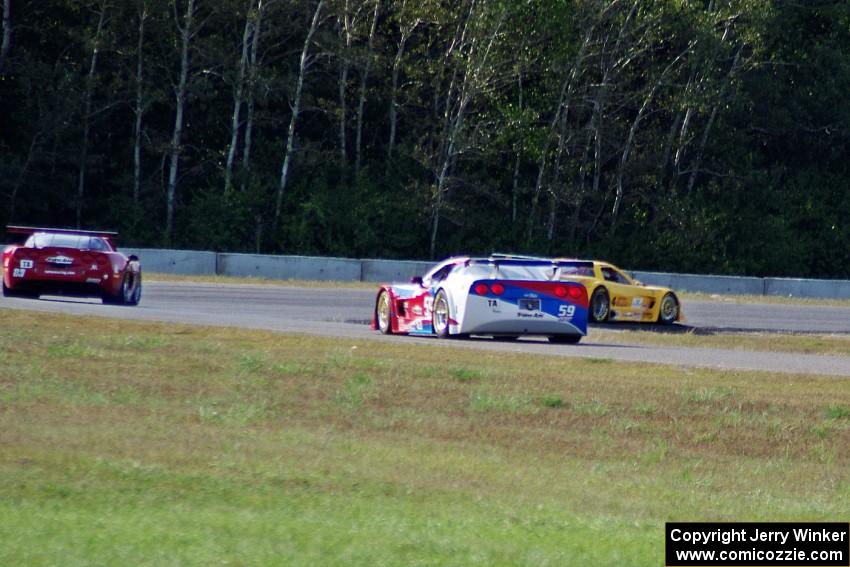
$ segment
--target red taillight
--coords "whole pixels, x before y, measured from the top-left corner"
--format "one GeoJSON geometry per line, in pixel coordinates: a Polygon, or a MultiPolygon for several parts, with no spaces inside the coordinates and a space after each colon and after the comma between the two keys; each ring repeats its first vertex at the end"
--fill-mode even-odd
{"type": "Polygon", "coordinates": [[[569,296],[577,299],[581,298],[582,294],[582,290],[578,287],[570,287],[569,289],[568,287],[569,296]]]}
{"type": "Polygon", "coordinates": [[[476,294],[481,295],[485,295],[487,294],[489,290],[487,285],[483,283],[479,283],[475,285],[474,290],[476,294]]]}
{"type": "Polygon", "coordinates": [[[504,293],[505,289],[503,285],[499,283],[494,283],[491,287],[491,291],[496,295],[501,295],[504,293]]]}
{"type": "Polygon", "coordinates": [[[558,285],[560,286],[555,286],[555,295],[562,298],[567,296],[569,292],[567,287],[558,285]]]}

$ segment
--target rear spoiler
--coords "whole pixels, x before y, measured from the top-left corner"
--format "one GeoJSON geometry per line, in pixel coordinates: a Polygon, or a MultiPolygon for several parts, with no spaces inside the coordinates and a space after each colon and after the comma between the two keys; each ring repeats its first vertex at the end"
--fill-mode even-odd
{"type": "Polygon", "coordinates": [[[6,233],[13,234],[30,235],[36,233],[53,233],[74,235],[87,236],[92,236],[108,238],[114,238],[118,236],[118,232],[108,231],[93,231],[73,229],[51,228],[36,227],[14,226],[10,225],[6,227],[6,233]]]}
{"type": "Polygon", "coordinates": [[[10,235],[17,235],[17,238],[10,239],[6,242],[15,243],[22,243],[29,235],[41,233],[46,234],[60,234],[81,236],[98,237],[103,238],[109,242],[113,248],[116,248],[116,238],[119,233],[112,231],[95,231],[72,229],[57,228],[35,227],[8,225],[5,232],[10,235]]]}
{"type": "Polygon", "coordinates": [[[549,266],[558,268],[565,267],[584,267],[593,268],[593,261],[565,258],[551,258],[523,255],[497,253],[493,253],[489,258],[472,259],[468,262],[475,264],[508,265],[521,266],[549,266]]]}

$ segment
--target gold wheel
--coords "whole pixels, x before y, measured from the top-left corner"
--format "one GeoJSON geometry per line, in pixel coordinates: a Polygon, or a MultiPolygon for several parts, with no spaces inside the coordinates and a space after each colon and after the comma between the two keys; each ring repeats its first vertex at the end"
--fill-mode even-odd
{"type": "Polygon", "coordinates": [[[376,308],[378,328],[382,334],[392,334],[391,323],[391,308],[389,295],[387,291],[382,291],[378,299],[376,308]]]}

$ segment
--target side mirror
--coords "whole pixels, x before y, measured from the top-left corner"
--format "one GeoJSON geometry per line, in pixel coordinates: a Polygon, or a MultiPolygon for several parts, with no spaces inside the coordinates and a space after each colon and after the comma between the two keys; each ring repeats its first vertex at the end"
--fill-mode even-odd
{"type": "Polygon", "coordinates": [[[645,284],[639,280],[634,280],[634,285],[638,286],[642,286],[645,284]]]}
{"type": "Polygon", "coordinates": [[[417,284],[421,286],[423,285],[423,280],[421,276],[415,276],[410,279],[410,283],[415,284],[417,284]]]}

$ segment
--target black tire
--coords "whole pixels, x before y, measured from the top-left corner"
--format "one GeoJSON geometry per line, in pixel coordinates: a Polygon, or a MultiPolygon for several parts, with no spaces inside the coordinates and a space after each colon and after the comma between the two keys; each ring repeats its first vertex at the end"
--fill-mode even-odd
{"type": "Polygon", "coordinates": [[[607,321],[610,315],[610,298],[607,289],[603,287],[598,287],[593,292],[591,296],[589,313],[592,322],[599,323],[607,321]]]}
{"type": "Polygon", "coordinates": [[[15,298],[25,298],[36,299],[39,297],[38,293],[26,290],[18,290],[12,289],[7,287],[4,279],[2,282],[2,294],[4,297],[15,298]]]}
{"type": "Polygon", "coordinates": [[[392,334],[391,315],[391,308],[389,294],[385,289],[379,295],[376,301],[375,313],[378,330],[383,334],[392,334]]]}
{"type": "Polygon", "coordinates": [[[449,338],[449,322],[451,318],[450,309],[446,293],[442,289],[437,292],[433,303],[432,314],[432,327],[435,334],[438,338],[449,338]]]}
{"type": "Polygon", "coordinates": [[[129,272],[124,275],[121,286],[118,293],[114,295],[110,294],[104,294],[102,300],[104,304],[117,305],[123,305],[134,306],[139,303],[141,296],[141,272],[131,273],[129,272]]]}
{"type": "Polygon", "coordinates": [[[675,323],[678,319],[680,310],[679,302],[674,293],[668,293],[663,296],[660,305],[658,318],[657,322],[661,324],[667,325],[675,323]]]}
{"type": "Polygon", "coordinates": [[[580,335],[555,335],[548,338],[549,342],[557,344],[578,344],[583,336],[580,335]]]}
{"type": "Polygon", "coordinates": [[[142,274],[140,270],[139,272],[135,272],[133,279],[132,292],[131,290],[130,295],[125,302],[127,305],[134,306],[138,305],[140,301],[142,293],[142,274]]]}

